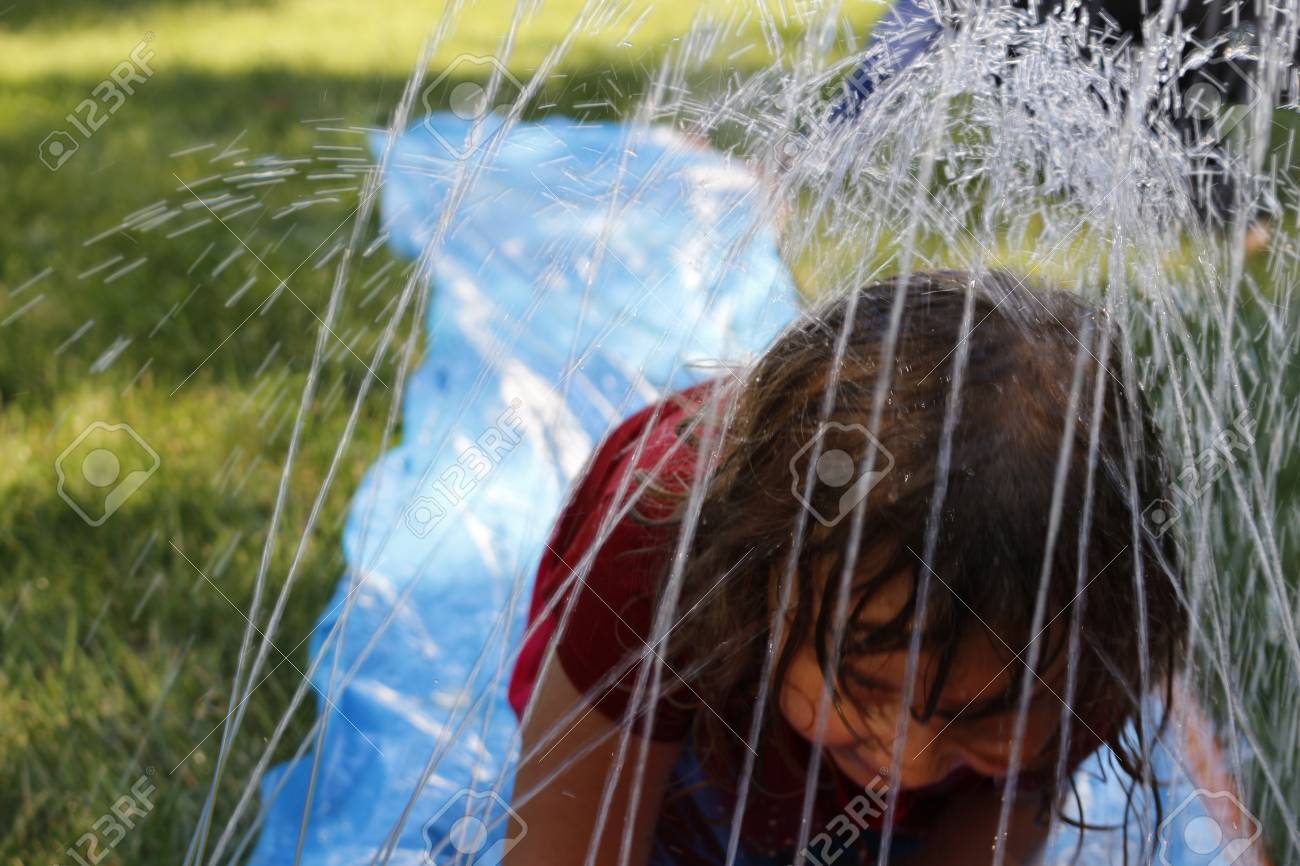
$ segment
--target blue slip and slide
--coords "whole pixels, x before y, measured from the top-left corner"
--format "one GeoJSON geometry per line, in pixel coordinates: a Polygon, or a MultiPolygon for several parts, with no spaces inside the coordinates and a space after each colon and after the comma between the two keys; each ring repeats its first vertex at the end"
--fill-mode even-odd
{"type": "MultiPolygon", "coordinates": [[[[699,148],[668,129],[552,118],[502,129],[494,117],[475,126],[448,113],[420,120],[396,140],[384,177],[382,216],[395,252],[426,261],[434,289],[426,314],[427,353],[404,387],[400,444],[371,467],[352,500],[343,538],[348,570],[310,639],[312,654],[325,653],[312,678],[325,731],[312,795],[312,752],[268,770],[261,785],[262,827],[250,862],[259,866],[293,865],[307,809],[301,862],[315,866],[385,862],[392,864],[497,863],[519,827],[503,817],[517,747],[515,718],[505,688],[531,590],[531,577],[569,485],[598,441],[623,418],[667,392],[716,374],[720,361],[743,363],[759,352],[797,312],[797,294],[762,211],[754,177],[737,158],[699,148]],[[486,840],[466,836],[466,814],[482,817],[492,829],[486,840]]],[[[1171,818],[1163,862],[1185,866],[1214,863],[1229,839],[1216,842],[1201,805],[1184,781],[1165,790],[1171,818]]],[[[1126,799],[1112,762],[1095,755],[1076,776],[1090,821],[1121,823],[1126,799]]],[[[1117,861],[1118,833],[1089,833],[1082,863],[1117,861]]],[[[1068,826],[1054,837],[1050,861],[1069,862],[1079,836],[1068,826]]],[[[1180,776],[1168,753],[1160,755],[1161,779],[1180,776]]]]}

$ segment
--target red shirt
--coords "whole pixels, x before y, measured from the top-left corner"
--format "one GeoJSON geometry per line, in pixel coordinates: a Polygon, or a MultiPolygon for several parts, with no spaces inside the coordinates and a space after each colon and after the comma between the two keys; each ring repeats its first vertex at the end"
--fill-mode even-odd
{"type": "MultiPolygon", "coordinates": [[[[714,382],[707,382],[670,396],[628,418],[601,443],[559,518],[539,566],[529,618],[533,632],[522,648],[509,686],[509,700],[520,716],[533,690],[542,661],[572,594],[576,592],[568,623],[556,646],[557,659],[570,681],[610,719],[624,720],[638,677],[638,662],[644,657],[652,632],[654,592],[672,551],[677,525],[654,522],[672,509],[646,493],[634,502],[635,516],[625,505],[652,473],[659,487],[686,490],[696,471],[697,453],[679,434],[679,428],[714,392],[714,382]],[[591,562],[581,583],[572,575],[583,571],[584,557],[591,562]]],[[[769,720],[749,791],[741,834],[750,862],[776,859],[788,862],[798,837],[810,745],[786,726],[779,713],[769,720]],[[772,748],[780,737],[784,749],[772,748]]],[[[713,798],[715,815],[704,815],[697,798],[666,796],[657,836],[679,863],[719,863],[716,828],[720,823],[724,840],[736,797],[724,789],[713,798]]],[[[658,740],[686,740],[696,712],[706,712],[668,669],[664,669],[651,737],[658,740]]],[[[809,833],[815,837],[861,790],[825,760],[809,833]]],[[[997,782],[966,773],[923,792],[906,791],[900,794],[895,825],[910,813],[917,818],[944,792],[974,783],[996,792],[997,782]]],[[[729,722],[741,738],[748,734],[748,713],[729,722]]],[[[692,743],[696,755],[713,754],[707,743],[692,743]]],[[[637,719],[634,730],[641,734],[643,721],[637,719]]],[[[705,768],[714,779],[719,767],[705,768]]]]}

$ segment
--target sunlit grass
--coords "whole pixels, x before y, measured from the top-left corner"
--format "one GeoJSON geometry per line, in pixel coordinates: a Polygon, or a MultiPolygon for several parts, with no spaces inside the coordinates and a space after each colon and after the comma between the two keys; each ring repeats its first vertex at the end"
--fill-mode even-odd
{"type": "MultiPolygon", "coordinates": [[[[105,74],[147,33],[153,33],[158,69],[235,73],[280,68],[300,74],[365,75],[406,75],[414,67],[423,41],[434,29],[446,9],[445,3],[392,0],[358,3],[345,0],[275,0],[261,3],[165,2],[125,6],[76,4],[66,12],[37,15],[15,32],[6,33],[0,17],[0,80],[19,82],[56,76],[93,77],[105,74]]],[[[729,0],[698,3],[639,2],[620,5],[618,13],[576,23],[586,4],[577,0],[546,0],[520,24],[509,53],[501,48],[519,5],[516,0],[480,0],[453,16],[432,62],[440,70],[461,55],[493,55],[522,75],[536,68],[553,48],[574,33],[559,68],[589,71],[595,65],[652,64],[693,21],[712,19],[729,26],[718,53],[736,66],[755,66],[770,59],[756,5],[729,0]]],[[[887,6],[874,0],[856,0],[843,5],[844,24],[862,35],[887,6]]],[[[790,38],[803,29],[797,10],[812,4],[771,1],[767,3],[777,33],[790,38]]]]}
{"type": "MultiPolygon", "coordinates": [[[[308,76],[173,76],[160,73],[61,169],[51,174],[36,157],[41,136],[94,82],[61,79],[0,87],[0,107],[17,121],[0,133],[0,184],[6,193],[0,254],[0,321],[18,316],[0,329],[0,557],[0,718],[1,814],[0,864],[74,863],[65,853],[148,767],[156,770],[156,809],[113,850],[122,863],[175,864],[182,855],[209,784],[219,734],[209,736],[232,708],[230,686],[291,428],[328,295],[332,270],[313,249],[346,218],[350,205],[300,213],[297,230],[272,252],[266,249],[288,226],[252,213],[230,222],[276,273],[293,276],[292,289],[259,315],[276,279],[248,254],[214,277],[215,265],[240,244],[218,224],[169,240],[165,231],[128,231],[90,242],[131,212],[157,201],[183,202],[178,176],[190,181],[214,172],[209,151],[171,159],[168,153],[212,141],[216,153],[241,135],[250,153],[310,154],[320,135],[301,117],[345,114],[359,123],[381,123],[398,86],[391,81],[308,76]],[[101,526],[88,526],[57,494],[56,462],[63,450],[93,421],[130,425],[160,457],[159,470],[101,526]],[[110,283],[96,266],[120,256],[119,265],[146,257],[146,264],[110,283]],[[123,339],[130,341],[109,364],[105,354],[123,339]],[[243,297],[230,301],[250,277],[256,280],[243,297]]],[[[300,668],[306,665],[305,637],[341,575],[340,526],[349,495],[379,451],[387,400],[376,384],[307,549],[292,603],[275,641],[300,668]]],[[[359,361],[335,349],[306,422],[269,575],[272,594],[282,582],[365,372],[359,361]]],[[[257,690],[223,787],[221,821],[302,677],[286,662],[257,690]]],[[[362,310],[353,297],[334,328],[368,357],[383,324],[374,322],[384,299],[362,310]]],[[[287,733],[289,748],[298,741],[311,717],[311,701],[287,733]]],[[[356,271],[367,276],[392,260],[379,248],[356,271]]],[[[311,193],[300,184],[285,197],[311,193]]],[[[391,364],[379,373],[392,382],[391,364]]]]}
{"type": "MultiPolygon", "coordinates": [[[[5,191],[0,252],[0,322],[0,384],[0,554],[7,578],[0,585],[0,759],[7,785],[0,786],[0,864],[56,864],[146,769],[157,784],[156,809],[112,852],[122,863],[179,863],[207,792],[222,721],[233,708],[230,688],[293,419],[330,289],[331,267],[314,247],[346,219],[349,205],[305,211],[282,225],[259,211],[230,222],[278,275],[295,271],[293,291],[259,314],[275,280],[247,255],[219,274],[213,264],[239,244],[218,224],[172,239],[163,230],[123,232],[91,242],[130,212],[158,201],[184,202],[181,185],[237,164],[211,158],[228,146],[247,147],[246,155],[310,156],[318,143],[361,142],[320,133],[305,119],[339,117],[338,124],[384,126],[441,7],[407,2],[88,2],[12,6],[0,24],[0,187],[5,191]],[[102,527],[87,526],[57,494],[56,460],[87,423],[127,423],[159,454],[160,468],[102,527]],[[155,74],[55,173],[37,159],[40,142],[147,33],[155,74]],[[105,275],[139,257],[147,263],[111,283],[105,275]],[[290,221],[298,226],[281,246],[266,252],[290,221]],[[207,144],[211,149],[176,157],[171,154],[207,144]],[[129,339],[110,364],[105,353],[129,339]],[[248,294],[230,301],[251,276],[248,294]]],[[[626,103],[701,9],[695,4],[645,4],[620,17],[582,27],[547,98],[560,112],[603,95],[626,103]]],[[[351,491],[379,451],[388,396],[375,385],[314,532],[277,643],[300,668],[308,662],[304,638],[341,575],[340,526],[351,491]]],[[[364,369],[341,353],[329,364],[306,424],[269,573],[271,594],[279,587],[336,447],[364,369]]],[[[220,827],[301,677],[285,663],[257,691],[222,783],[215,826],[220,827]]],[[[461,54],[495,55],[514,14],[514,2],[488,0],[461,14],[433,61],[439,75],[461,54]]],[[[580,2],[550,2],[521,28],[507,63],[524,78],[571,28],[580,2]]],[[[335,330],[368,349],[377,338],[388,291],[373,307],[361,309],[354,290],[335,330]]],[[[727,43],[731,66],[756,65],[768,57],[757,18],[750,16],[727,43]]],[[[308,700],[276,754],[281,759],[300,739],[313,714],[308,700]]],[[[882,6],[853,2],[847,12],[861,32],[882,6]]],[[[381,249],[356,266],[363,281],[389,261],[381,249]]],[[[309,194],[321,185],[296,181],[279,199],[309,194]]],[[[777,32],[797,39],[798,22],[787,18],[777,32]]],[[[452,71],[452,81],[479,74],[467,67],[452,71]]]]}

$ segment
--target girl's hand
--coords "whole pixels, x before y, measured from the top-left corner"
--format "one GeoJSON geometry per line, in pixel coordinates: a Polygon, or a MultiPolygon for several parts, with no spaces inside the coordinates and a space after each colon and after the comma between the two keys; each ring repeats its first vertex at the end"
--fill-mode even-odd
{"type": "Polygon", "coordinates": [[[542,670],[528,719],[522,730],[522,754],[515,781],[512,807],[526,825],[525,834],[505,858],[505,866],[644,866],[649,861],[659,809],[682,744],[649,741],[640,795],[629,825],[628,808],[645,739],[630,735],[622,768],[615,768],[624,730],[588,704],[553,658],[542,670]],[[614,775],[612,802],[595,847],[594,861],[588,858],[608,778],[614,775]],[[628,858],[619,860],[626,833],[632,834],[628,858]],[[573,719],[566,724],[556,726],[564,718],[573,719]]]}

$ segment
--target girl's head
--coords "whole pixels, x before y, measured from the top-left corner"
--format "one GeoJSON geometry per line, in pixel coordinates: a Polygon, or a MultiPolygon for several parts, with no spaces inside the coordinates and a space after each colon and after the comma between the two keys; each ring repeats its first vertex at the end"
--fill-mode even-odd
{"type": "MultiPolygon", "coordinates": [[[[692,663],[694,690],[713,707],[752,705],[766,670],[771,688],[765,718],[781,717],[810,740],[821,727],[827,753],[848,775],[865,781],[890,767],[899,713],[911,713],[895,785],[930,785],[963,765],[990,776],[1006,772],[1024,683],[1030,684],[1020,766],[1051,775],[1061,757],[1079,758],[1106,740],[1135,771],[1142,759],[1125,751],[1118,734],[1147,689],[1168,687],[1187,629],[1173,538],[1156,536],[1142,523],[1142,509],[1166,497],[1164,464],[1156,429],[1121,357],[1126,348],[1114,322],[1073,295],[1028,288],[1010,275],[944,272],[883,282],[833,300],[785,331],[712,417],[698,419],[693,435],[713,458],[685,565],[679,609],[690,612],[669,636],[692,663]],[[829,712],[819,718],[823,683],[831,695],[829,712]],[[909,675],[909,645],[919,646],[914,678],[909,675]]],[[[725,746],[734,735],[721,731],[708,742],[725,746]]],[[[701,725],[717,724],[713,713],[701,713],[701,725]]]]}

